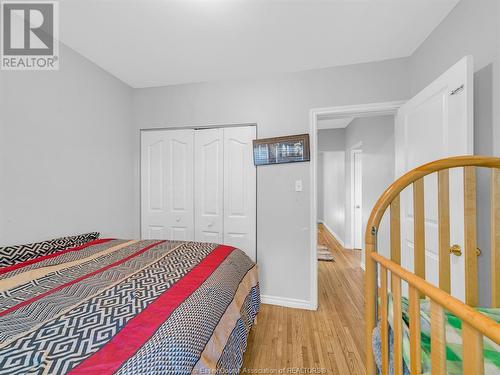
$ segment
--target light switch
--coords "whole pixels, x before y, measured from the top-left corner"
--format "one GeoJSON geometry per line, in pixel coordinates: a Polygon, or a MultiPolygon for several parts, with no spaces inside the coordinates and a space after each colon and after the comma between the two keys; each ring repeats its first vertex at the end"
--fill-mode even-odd
{"type": "Polygon", "coordinates": [[[302,181],[303,180],[296,180],[295,183],[295,191],[297,192],[301,192],[303,190],[302,181]]]}

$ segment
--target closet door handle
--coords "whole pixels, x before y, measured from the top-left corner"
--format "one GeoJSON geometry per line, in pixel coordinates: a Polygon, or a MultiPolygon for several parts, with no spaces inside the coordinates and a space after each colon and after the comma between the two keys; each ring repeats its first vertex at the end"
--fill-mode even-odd
{"type": "Polygon", "coordinates": [[[213,222],[209,222],[207,225],[208,227],[212,227],[214,223],[213,222]]]}
{"type": "Polygon", "coordinates": [[[177,221],[175,222],[180,222],[181,218],[179,217],[178,216],[175,220],[177,221]]]}

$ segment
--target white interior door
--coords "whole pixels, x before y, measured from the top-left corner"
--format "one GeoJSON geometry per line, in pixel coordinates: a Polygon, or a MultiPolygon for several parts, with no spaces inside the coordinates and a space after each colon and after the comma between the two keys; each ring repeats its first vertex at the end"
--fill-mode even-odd
{"type": "Polygon", "coordinates": [[[363,236],[362,223],[362,158],[362,154],[361,150],[355,150],[352,154],[353,169],[354,183],[353,205],[354,223],[354,249],[362,249],[363,236]]]}
{"type": "Polygon", "coordinates": [[[237,247],[246,252],[248,256],[255,261],[256,257],[256,168],[253,163],[252,140],[256,138],[256,130],[255,126],[224,128],[224,135],[224,243],[237,247]]]}
{"type": "Polygon", "coordinates": [[[223,230],[223,206],[224,188],[223,183],[224,161],[224,154],[223,150],[224,146],[223,129],[222,128],[195,130],[195,240],[201,242],[222,243],[224,239],[223,230]]]}
{"type": "Polygon", "coordinates": [[[148,239],[194,240],[193,184],[193,156],[194,130],[175,130],[145,131],[141,133],[141,238],[148,239]]]}
{"type": "MultiPolygon", "coordinates": [[[[400,176],[407,171],[422,164],[444,157],[473,154],[473,66],[472,57],[465,57],[404,105],[400,108],[396,120],[396,176],[400,176]]],[[[438,230],[437,177],[434,175],[424,178],[425,200],[425,227],[426,279],[438,286],[439,269],[438,264],[438,230]]],[[[451,229],[450,236],[451,244],[458,244],[463,248],[464,243],[463,202],[463,170],[450,170],[450,223],[451,229]]],[[[413,271],[413,204],[411,186],[401,194],[402,220],[402,265],[413,271]]],[[[451,255],[451,293],[458,298],[464,301],[464,258],[451,255]]]]}

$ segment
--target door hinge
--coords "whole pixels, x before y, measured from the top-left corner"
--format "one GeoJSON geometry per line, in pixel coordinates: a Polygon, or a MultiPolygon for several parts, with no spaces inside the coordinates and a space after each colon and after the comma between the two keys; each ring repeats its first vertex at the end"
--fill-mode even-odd
{"type": "Polygon", "coordinates": [[[462,85],[455,89],[451,91],[449,95],[451,95],[449,96],[455,95],[461,92],[465,87],[465,86],[463,83],[462,85]]]}

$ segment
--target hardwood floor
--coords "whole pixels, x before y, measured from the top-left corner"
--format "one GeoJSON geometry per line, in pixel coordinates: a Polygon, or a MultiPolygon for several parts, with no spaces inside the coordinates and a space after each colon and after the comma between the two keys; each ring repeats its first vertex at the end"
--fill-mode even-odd
{"type": "Polygon", "coordinates": [[[314,372],[291,372],[300,369],[318,369],[317,373],[340,374],[365,374],[364,357],[363,272],[359,266],[361,254],[359,250],[345,250],[320,224],[318,242],[329,247],[335,258],[334,262],[319,261],[319,307],[317,311],[310,311],[267,305],[263,305],[258,316],[258,324],[252,328],[241,373],[254,373],[265,374],[280,373],[289,374],[294,373],[305,374],[314,372]],[[286,372],[279,372],[282,368],[286,372]]]}

